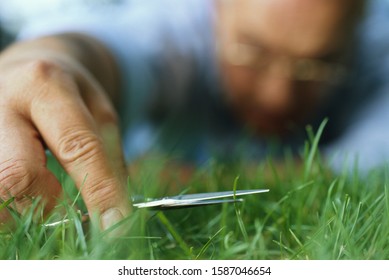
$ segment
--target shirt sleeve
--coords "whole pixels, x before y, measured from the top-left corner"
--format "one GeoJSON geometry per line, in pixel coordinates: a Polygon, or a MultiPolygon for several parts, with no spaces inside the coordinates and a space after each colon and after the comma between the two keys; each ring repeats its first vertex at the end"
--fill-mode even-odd
{"type": "MultiPolygon", "coordinates": [[[[352,169],[356,167],[361,171],[365,173],[374,168],[382,167],[389,162],[389,83],[388,79],[389,75],[389,31],[386,27],[389,21],[389,5],[381,1],[372,1],[368,11],[368,17],[359,30],[361,35],[359,59],[360,61],[359,68],[361,68],[359,76],[352,81],[354,88],[353,93],[347,98],[353,98],[357,95],[364,96],[358,102],[357,110],[352,115],[352,121],[349,126],[345,128],[341,136],[324,150],[333,168],[338,171],[345,169],[352,169]]],[[[352,103],[345,101],[345,106],[352,103]]]]}
{"type": "Polygon", "coordinates": [[[389,127],[388,123],[389,117],[389,87],[385,88],[386,93],[382,94],[378,97],[362,111],[354,122],[344,133],[342,137],[324,150],[329,159],[330,163],[335,170],[340,171],[343,169],[350,169],[357,167],[360,171],[365,172],[389,162],[389,127]]]}

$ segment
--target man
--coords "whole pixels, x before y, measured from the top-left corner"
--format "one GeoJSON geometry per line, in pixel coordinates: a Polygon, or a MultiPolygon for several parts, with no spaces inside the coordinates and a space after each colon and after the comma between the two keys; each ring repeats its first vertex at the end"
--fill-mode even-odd
{"type": "MultiPolygon", "coordinates": [[[[348,68],[354,61],[348,58],[354,27],[361,16],[364,1],[338,0],[312,0],[172,1],[130,2],[125,13],[107,16],[103,14],[86,18],[69,18],[27,28],[19,35],[26,40],[14,44],[0,55],[0,115],[0,196],[3,200],[15,196],[15,209],[21,213],[31,202],[31,197],[42,196],[48,212],[54,206],[61,193],[61,185],[46,168],[45,147],[50,150],[74,180],[79,188],[90,213],[98,214],[101,227],[108,228],[131,212],[125,185],[125,175],[114,104],[119,108],[121,124],[124,129],[128,157],[133,158],[148,150],[160,150],[199,162],[211,155],[242,154],[257,157],[266,152],[266,139],[275,137],[292,146],[301,141],[305,124],[314,122],[329,114],[328,108],[341,104],[333,88],[346,79],[348,68]],[[123,82],[123,97],[117,97],[120,75],[123,82]]],[[[340,132],[336,122],[334,132],[340,132]]]]}

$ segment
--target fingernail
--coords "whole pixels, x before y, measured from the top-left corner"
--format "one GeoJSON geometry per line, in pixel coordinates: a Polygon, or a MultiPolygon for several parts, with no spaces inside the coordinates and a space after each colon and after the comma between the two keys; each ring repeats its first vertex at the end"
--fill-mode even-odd
{"type": "Polygon", "coordinates": [[[105,230],[109,228],[122,220],[124,217],[119,209],[115,208],[110,208],[103,213],[100,218],[100,223],[103,230],[105,230]]]}

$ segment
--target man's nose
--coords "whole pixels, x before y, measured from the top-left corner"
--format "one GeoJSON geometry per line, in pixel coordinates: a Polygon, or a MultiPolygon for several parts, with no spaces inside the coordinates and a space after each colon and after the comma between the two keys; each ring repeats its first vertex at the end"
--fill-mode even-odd
{"type": "Polygon", "coordinates": [[[287,77],[283,76],[276,75],[272,75],[269,71],[268,73],[263,73],[262,77],[259,78],[256,84],[255,100],[260,107],[270,114],[279,115],[284,115],[291,111],[294,103],[293,95],[294,89],[294,81],[287,77]]]}

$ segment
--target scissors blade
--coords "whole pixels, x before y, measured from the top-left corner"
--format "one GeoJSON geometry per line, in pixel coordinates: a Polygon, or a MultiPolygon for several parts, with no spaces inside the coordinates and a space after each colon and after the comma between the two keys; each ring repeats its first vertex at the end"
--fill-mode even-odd
{"type": "Polygon", "coordinates": [[[173,199],[184,200],[206,200],[222,198],[237,196],[247,195],[252,194],[267,192],[270,190],[268,189],[252,189],[250,190],[246,190],[228,191],[216,192],[204,193],[192,194],[180,195],[171,197],[169,197],[173,199]]]}
{"type": "MultiPolygon", "coordinates": [[[[225,203],[230,203],[241,202],[244,200],[240,198],[235,198],[234,196],[240,196],[268,192],[270,189],[254,189],[250,190],[246,190],[230,191],[219,192],[205,193],[182,195],[167,197],[160,199],[138,203],[134,203],[133,206],[137,208],[146,208],[152,210],[162,210],[175,209],[199,206],[216,204],[225,203]],[[234,197],[230,199],[224,199],[222,198],[234,197]]],[[[55,227],[62,224],[66,224],[72,221],[70,219],[66,218],[62,220],[55,222],[43,224],[44,227],[55,227]]],[[[89,216],[87,212],[81,216],[82,223],[89,220],[89,216]]]]}
{"type": "MultiPolygon", "coordinates": [[[[191,194],[174,196],[170,197],[165,197],[161,199],[144,202],[138,203],[133,204],[134,207],[139,208],[152,208],[163,207],[165,208],[170,207],[174,207],[174,205],[182,205],[185,203],[189,203],[207,201],[224,198],[254,194],[268,192],[268,189],[254,189],[250,190],[239,190],[235,192],[233,191],[214,192],[208,193],[191,194]]],[[[206,205],[204,204],[196,204],[199,205],[206,205]]]]}
{"type": "Polygon", "coordinates": [[[167,204],[155,206],[137,207],[140,208],[147,208],[147,210],[168,210],[186,208],[200,206],[212,205],[224,203],[236,203],[243,202],[243,199],[220,199],[218,200],[206,200],[188,201],[180,202],[182,203],[167,204]]]}

